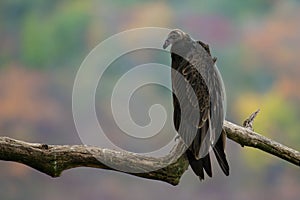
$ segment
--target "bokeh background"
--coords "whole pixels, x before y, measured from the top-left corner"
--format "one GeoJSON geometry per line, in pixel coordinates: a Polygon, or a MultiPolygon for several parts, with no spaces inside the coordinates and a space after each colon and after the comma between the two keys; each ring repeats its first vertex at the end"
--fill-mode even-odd
{"type": "MultiPolygon", "coordinates": [[[[300,1],[252,0],[237,1],[229,0],[219,1],[215,0],[205,1],[188,0],[184,1],[170,1],[122,0],[108,1],[54,0],[50,1],[28,0],[1,0],[0,5],[0,135],[32,142],[40,142],[52,144],[81,144],[73,122],[71,104],[72,85],[77,71],[85,56],[100,42],[114,34],[132,28],[151,26],[179,28],[195,37],[210,44],[213,55],[218,58],[217,64],[223,76],[226,88],[228,101],[227,119],[240,124],[250,114],[258,108],[262,110],[256,119],[254,126],[256,131],[298,150],[300,149],[300,106],[300,67],[298,62],[300,49],[300,1]]],[[[275,200],[288,199],[300,199],[300,172],[298,167],[260,151],[243,147],[228,140],[227,153],[232,173],[226,178],[214,162],[214,177],[201,182],[189,171],[185,173],[179,185],[174,187],[165,183],[138,178],[120,173],[97,169],[79,168],[66,171],[58,178],[54,179],[23,165],[9,162],[0,161],[0,199],[92,199],[114,200],[119,199],[237,199],[271,199],[275,200]]],[[[108,80],[113,79],[119,72],[117,66],[105,75],[108,80]]],[[[99,114],[105,119],[106,110],[101,108],[101,102],[97,103],[99,114]]],[[[127,61],[128,66],[137,56],[131,56],[127,61]]],[[[155,98],[171,94],[158,92],[155,98]]],[[[151,58],[144,54],[146,60],[151,58]]]]}

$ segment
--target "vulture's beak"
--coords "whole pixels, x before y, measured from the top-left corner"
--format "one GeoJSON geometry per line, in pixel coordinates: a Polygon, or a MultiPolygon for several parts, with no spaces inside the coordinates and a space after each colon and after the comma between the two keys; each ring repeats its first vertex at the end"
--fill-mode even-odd
{"type": "Polygon", "coordinates": [[[166,42],[163,44],[163,48],[165,49],[170,45],[170,41],[168,39],[164,41],[166,42]]]}

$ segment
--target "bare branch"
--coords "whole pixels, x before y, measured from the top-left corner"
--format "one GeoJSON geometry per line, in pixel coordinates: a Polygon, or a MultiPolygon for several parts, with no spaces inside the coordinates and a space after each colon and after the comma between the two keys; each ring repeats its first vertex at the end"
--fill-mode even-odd
{"type": "Polygon", "coordinates": [[[242,146],[247,146],[256,148],[276,156],[285,160],[298,166],[300,166],[300,153],[297,151],[265,137],[247,128],[242,127],[227,121],[225,121],[224,126],[228,138],[238,143],[242,146]]]}
{"type": "MultiPolygon", "coordinates": [[[[119,169],[141,171],[147,169],[151,169],[155,166],[158,170],[153,171],[146,173],[135,173],[123,172],[136,176],[163,181],[176,186],[179,182],[181,177],[188,167],[188,161],[184,153],[184,144],[180,141],[167,156],[159,158],[147,157],[132,153],[124,152],[119,152],[114,150],[104,149],[82,145],[49,145],[45,144],[29,143],[5,137],[0,137],[0,160],[13,161],[24,164],[31,167],[52,177],[58,177],[65,170],[77,167],[89,167],[120,171],[119,169]],[[177,161],[173,159],[182,154],[177,161]]],[[[224,128],[227,133],[228,138],[244,146],[248,146],[256,148],[274,155],[294,164],[300,167],[300,153],[277,142],[271,140],[248,129],[226,121],[224,124],[224,128]]]]}
{"type": "Polygon", "coordinates": [[[149,169],[153,169],[153,165],[158,170],[147,173],[133,173],[123,172],[148,179],[162,180],[173,185],[178,185],[181,175],[188,169],[188,162],[183,153],[183,143],[179,142],[167,156],[160,158],[147,157],[132,153],[126,152],[121,152],[108,149],[104,149],[82,145],[50,145],[24,142],[6,137],[0,137],[0,160],[11,161],[22,163],[48,175],[52,177],[59,177],[64,170],[79,167],[89,167],[120,171],[115,169],[120,169],[134,171],[143,171],[149,169]],[[179,155],[183,155],[177,160],[172,159],[179,155]]]}

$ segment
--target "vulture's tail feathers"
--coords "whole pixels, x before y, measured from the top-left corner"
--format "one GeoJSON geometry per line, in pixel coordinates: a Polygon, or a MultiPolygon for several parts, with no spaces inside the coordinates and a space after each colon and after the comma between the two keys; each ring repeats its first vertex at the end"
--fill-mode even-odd
{"type": "Polygon", "coordinates": [[[204,169],[205,171],[209,177],[212,177],[212,173],[210,157],[208,153],[205,157],[199,159],[199,160],[196,159],[194,154],[189,150],[186,151],[189,162],[190,165],[192,169],[197,176],[199,176],[199,179],[202,180],[204,179],[204,169]]]}
{"type": "Polygon", "coordinates": [[[224,132],[222,132],[222,134],[218,139],[214,147],[213,148],[214,153],[219,164],[222,170],[227,177],[229,174],[229,166],[227,161],[225,152],[224,151],[224,142],[225,138],[223,137],[226,137],[224,132]]]}

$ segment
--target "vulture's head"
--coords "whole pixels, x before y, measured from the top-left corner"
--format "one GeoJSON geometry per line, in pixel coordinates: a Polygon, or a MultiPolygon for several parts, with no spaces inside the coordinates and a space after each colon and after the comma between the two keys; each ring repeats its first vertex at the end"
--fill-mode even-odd
{"type": "Polygon", "coordinates": [[[169,45],[173,45],[173,44],[186,38],[189,38],[188,34],[187,34],[184,32],[178,29],[174,29],[176,30],[172,30],[169,34],[163,46],[164,49],[168,47],[169,45]]]}

